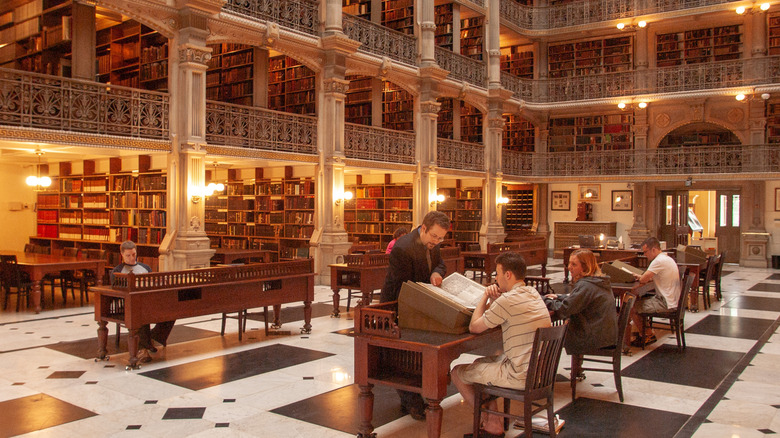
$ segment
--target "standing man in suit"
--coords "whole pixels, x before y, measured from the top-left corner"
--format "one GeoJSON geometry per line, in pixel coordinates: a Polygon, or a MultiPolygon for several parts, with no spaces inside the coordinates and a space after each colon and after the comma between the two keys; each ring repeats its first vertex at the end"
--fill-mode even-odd
{"type": "MultiPolygon", "coordinates": [[[[397,301],[402,284],[407,281],[431,283],[436,286],[440,286],[446,273],[446,267],[441,257],[439,245],[444,239],[450,227],[450,220],[443,212],[431,211],[425,216],[421,225],[397,240],[390,254],[389,266],[385,282],[381,294],[381,302],[397,301]]],[[[425,419],[425,403],[420,395],[416,393],[398,390],[403,410],[417,420],[425,419]]]]}

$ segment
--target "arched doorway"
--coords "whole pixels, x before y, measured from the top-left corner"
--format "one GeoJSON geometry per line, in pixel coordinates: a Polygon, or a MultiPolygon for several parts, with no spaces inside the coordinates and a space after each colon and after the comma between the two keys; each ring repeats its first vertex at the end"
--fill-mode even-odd
{"type": "Polygon", "coordinates": [[[697,122],[688,124],[677,128],[667,134],[659,143],[659,148],[684,146],[726,145],[739,145],[742,143],[735,134],[727,129],[715,124],[706,122],[697,122]]]}

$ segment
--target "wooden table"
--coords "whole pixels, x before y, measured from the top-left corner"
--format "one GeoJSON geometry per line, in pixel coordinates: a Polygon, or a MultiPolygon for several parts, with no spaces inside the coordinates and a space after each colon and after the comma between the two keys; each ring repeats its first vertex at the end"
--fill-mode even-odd
{"type": "Polygon", "coordinates": [[[523,256],[527,266],[531,266],[541,264],[542,276],[546,276],[547,253],[546,238],[537,238],[514,242],[494,243],[488,244],[487,252],[477,251],[464,251],[460,253],[464,258],[465,262],[465,266],[481,266],[482,278],[487,277],[486,283],[490,283],[496,268],[495,260],[501,252],[510,251],[516,252],[523,256]]]}
{"type": "Polygon", "coordinates": [[[372,389],[376,383],[407,391],[420,393],[427,402],[426,415],[427,437],[441,436],[441,424],[443,411],[440,405],[442,399],[446,397],[449,380],[450,363],[462,354],[483,347],[501,348],[502,335],[499,327],[480,334],[462,334],[458,335],[407,329],[403,329],[403,339],[401,339],[401,329],[394,324],[396,302],[356,308],[355,341],[354,355],[355,363],[355,382],[359,385],[360,391],[358,400],[360,421],[358,437],[366,438],[374,436],[372,423],[374,395],[372,389]]]}
{"type": "Polygon", "coordinates": [[[678,266],[688,268],[690,273],[694,274],[694,279],[689,300],[689,307],[692,312],[698,312],[698,306],[699,284],[700,273],[707,267],[707,259],[696,256],[682,251],[677,251],[675,259],[678,266]]]}
{"type": "Polygon", "coordinates": [[[568,247],[563,249],[564,282],[568,284],[569,278],[568,264],[571,254],[575,251],[581,249],[585,249],[589,250],[595,254],[598,262],[607,262],[641,255],[642,251],[638,249],[617,249],[595,248],[568,247]]]}
{"type": "Polygon", "coordinates": [[[304,303],[304,325],[301,331],[309,334],[311,330],[311,303],[314,297],[314,259],[302,259],[293,261],[235,266],[216,267],[145,274],[115,274],[113,287],[96,287],[91,290],[95,293],[95,319],[98,323],[98,359],[105,359],[108,333],[107,324],[113,322],[123,324],[130,332],[128,343],[130,357],[127,369],[138,369],[138,329],[148,324],[210,314],[239,312],[249,308],[273,306],[300,301],[304,303]]]}
{"type": "Polygon", "coordinates": [[[105,261],[98,259],[90,259],[33,253],[27,253],[19,251],[3,251],[2,255],[15,255],[20,269],[28,273],[33,283],[33,301],[35,308],[35,313],[39,313],[41,309],[42,291],[42,280],[46,274],[59,274],[60,271],[67,270],[89,270],[94,271],[96,275],[97,285],[101,284],[105,261]]]}
{"type": "Polygon", "coordinates": [[[271,254],[275,252],[269,250],[249,249],[219,248],[216,248],[215,256],[211,258],[216,258],[221,259],[217,262],[225,264],[230,264],[237,260],[259,259],[263,263],[269,263],[271,260],[271,254]]]}
{"type": "Polygon", "coordinates": [[[447,275],[456,272],[463,274],[465,269],[465,262],[464,258],[461,254],[460,248],[456,247],[442,247],[440,250],[441,257],[445,265],[447,275]]]}
{"type": "Polygon", "coordinates": [[[369,305],[373,297],[373,292],[383,286],[386,278],[389,264],[389,254],[350,254],[345,256],[345,263],[328,265],[331,269],[331,287],[333,291],[333,308],[332,317],[340,317],[339,305],[340,299],[339,289],[353,289],[360,290],[362,295],[360,302],[356,304],[356,308],[362,305],[369,305]]]}

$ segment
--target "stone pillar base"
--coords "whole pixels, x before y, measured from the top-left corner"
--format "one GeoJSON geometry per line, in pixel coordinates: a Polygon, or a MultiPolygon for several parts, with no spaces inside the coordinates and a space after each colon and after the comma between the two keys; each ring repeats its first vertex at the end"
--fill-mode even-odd
{"type": "Polygon", "coordinates": [[[499,243],[504,242],[506,237],[506,233],[503,226],[499,223],[492,223],[490,224],[484,225],[480,231],[480,236],[479,238],[480,246],[483,251],[487,250],[488,243],[499,243]]]}
{"type": "Polygon", "coordinates": [[[629,237],[631,242],[625,242],[624,245],[626,247],[630,247],[631,244],[641,244],[646,238],[651,236],[650,230],[645,228],[637,227],[632,227],[628,232],[629,237]]]}
{"type": "Polygon", "coordinates": [[[750,267],[765,268],[769,267],[769,263],[767,253],[767,249],[769,238],[769,233],[757,232],[744,232],[741,238],[741,251],[739,265],[745,267],[750,267]]]}
{"type": "Polygon", "coordinates": [[[171,251],[167,254],[160,255],[161,265],[166,271],[187,269],[194,268],[209,267],[211,258],[216,251],[210,247],[210,241],[206,235],[177,236],[174,240],[171,251]]]}
{"type": "Polygon", "coordinates": [[[343,262],[343,256],[347,254],[352,244],[348,239],[348,235],[345,231],[337,232],[323,233],[322,238],[319,244],[320,263],[319,268],[319,275],[315,278],[316,284],[323,285],[331,285],[330,270],[328,265],[343,262]]]}

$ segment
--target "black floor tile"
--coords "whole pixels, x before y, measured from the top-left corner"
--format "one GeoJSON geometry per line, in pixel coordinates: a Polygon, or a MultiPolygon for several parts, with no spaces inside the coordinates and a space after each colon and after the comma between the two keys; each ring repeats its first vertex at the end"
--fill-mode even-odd
{"type": "MultiPolygon", "coordinates": [[[[57,351],[79,357],[83,359],[91,359],[97,356],[98,345],[96,333],[95,338],[60,343],[48,345],[46,347],[57,351]]],[[[168,344],[172,344],[184,342],[216,336],[220,333],[208,330],[204,330],[182,325],[176,325],[173,329],[168,339],[168,344]]],[[[115,324],[109,324],[109,333],[107,345],[108,356],[123,352],[127,352],[127,330],[123,329],[120,338],[120,345],[118,350],[115,345],[115,324]]]]}
{"type": "Polygon", "coordinates": [[[202,419],[206,409],[205,407],[188,407],[184,408],[168,408],[162,418],[164,420],[194,419],[202,419]]]}
{"type": "Polygon", "coordinates": [[[97,415],[90,411],[63,401],[45,394],[37,394],[29,396],[0,402],[0,437],[10,437],[48,428],[70,422],[80,420],[97,415]]]}
{"type": "Polygon", "coordinates": [[[775,292],[780,292],[780,284],[776,283],[758,283],[748,289],[750,291],[754,291],[775,292]]]}
{"type": "Polygon", "coordinates": [[[278,344],[272,345],[174,366],[140,373],[141,375],[194,390],[198,390],[288,367],[331,356],[333,354],[313,350],[278,344]]]}
{"type": "Polygon", "coordinates": [[[87,371],[56,371],[46,377],[49,379],[77,379],[87,371]]]}
{"type": "Polygon", "coordinates": [[[753,318],[716,315],[709,315],[685,331],[687,333],[748,339],[758,340],[765,331],[773,324],[772,320],[753,318]]]}
{"type": "Polygon", "coordinates": [[[622,373],[623,377],[634,378],[710,389],[714,389],[745,354],[734,352],[691,347],[687,347],[682,353],[678,352],[676,344],[668,344],[660,346],[636,362],[625,368],[622,373]]]}
{"type": "Polygon", "coordinates": [[[679,430],[689,417],[683,414],[639,407],[626,404],[610,402],[585,398],[577,398],[576,400],[558,411],[559,417],[567,422],[558,436],[563,438],[572,437],[595,437],[599,438],[608,437],[654,438],[661,437],[672,437],[679,430]]]}
{"type": "Polygon", "coordinates": [[[774,311],[780,312],[780,299],[763,297],[745,296],[739,296],[725,303],[722,307],[727,308],[733,308],[757,310],[774,311]]]}
{"type": "MultiPolygon", "coordinates": [[[[360,391],[357,383],[277,408],[270,412],[355,435],[358,433],[359,420],[358,405],[357,401],[360,391]]],[[[372,423],[373,427],[377,428],[404,416],[401,411],[400,399],[395,390],[383,385],[375,385],[373,389],[374,399],[374,406],[372,423]]],[[[451,383],[448,387],[447,397],[456,394],[457,390],[451,383]]]]}
{"type": "Polygon", "coordinates": [[[768,277],[767,278],[767,279],[772,280],[780,280],[780,273],[774,273],[768,277]]]}

